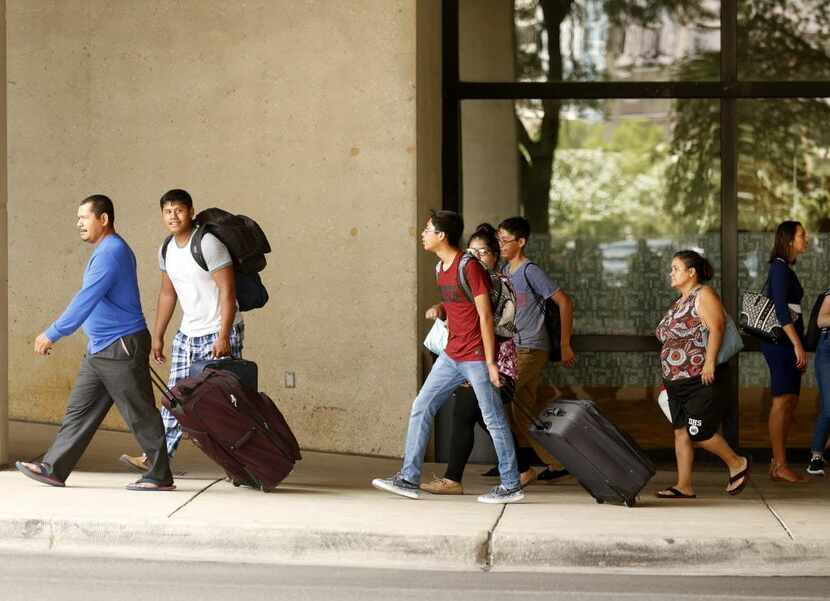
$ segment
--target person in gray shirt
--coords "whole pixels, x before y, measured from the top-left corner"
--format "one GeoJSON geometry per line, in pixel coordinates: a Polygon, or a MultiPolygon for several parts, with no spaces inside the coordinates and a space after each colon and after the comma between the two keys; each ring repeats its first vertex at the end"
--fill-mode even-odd
{"type": "MultiPolygon", "coordinates": [[[[575,364],[576,357],[571,344],[573,325],[573,303],[569,295],[536,264],[529,260],[524,252],[530,236],[530,225],[524,217],[512,217],[501,222],[497,230],[502,259],[506,262],[502,271],[509,276],[517,298],[516,333],[514,338],[517,348],[517,376],[515,398],[513,405],[512,425],[518,442],[517,455],[526,458],[534,451],[549,467],[537,477],[549,480],[567,475],[561,464],[540,445],[528,436],[529,420],[523,412],[517,408],[517,404],[533,414],[537,412],[537,390],[541,382],[544,368],[549,360],[551,345],[545,326],[544,304],[549,297],[559,308],[561,324],[561,336],[559,342],[563,366],[571,367],[575,364]]],[[[532,468],[522,476],[522,485],[527,485],[538,476],[532,468]]]]}

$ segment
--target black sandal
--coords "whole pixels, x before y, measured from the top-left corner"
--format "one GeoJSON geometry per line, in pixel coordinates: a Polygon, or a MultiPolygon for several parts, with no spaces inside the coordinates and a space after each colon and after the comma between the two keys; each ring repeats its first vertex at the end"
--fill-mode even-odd
{"type": "Polygon", "coordinates": [[[65,483],[50,475],[45,465],[40,462],[26,462],[16,461],[15,465],[16,469],[26,476],[32,479],[51,486],[58,487],[65,487],[65,483]],[[39,471],[34,471],[25,464],[27,463],[38,467],[39,471]]]}
{"type": "Polygon", "coordinates": [[[726,493],[734,497],[743,491],[750,479],[751,468],[752,466],[752,461],[750,456],[745,457],[747,463],[746,468],[737,474],[728,478],[728,486],[743,478],[743,481],[733,489],[727,489],[726,493]]]}
{"type": "Polygon", "coordinates": [[[692,499],[696,498],[696,494],[688,495],[679,490],[674,487],[669,487],[669,488],[656,492],[656,497],[662,499],[692,499]]]}

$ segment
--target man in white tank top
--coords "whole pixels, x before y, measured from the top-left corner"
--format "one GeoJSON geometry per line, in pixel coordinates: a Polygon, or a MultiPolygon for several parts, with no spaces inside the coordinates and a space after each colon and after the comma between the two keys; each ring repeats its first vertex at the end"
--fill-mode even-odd
{"type": "MultiPolygon", "coordinates": [[[[178,302],[182,309],[182,321],[172,343],[170,374],[167,385],[172,388],[180,380],[189,376],[191,365],[196,361],[227,356],[241,358],[244,335],[244,324],[237,305],[233,261],[226,246],[212,234],[206,232],[201,239],[201,251],[207,270],[198,264],[191,251],[191,242],[196,229],[192,199],[185,190],[173,189],[164,194],[160,201],[162,219],[170,234],[159,249],[159,266],[162,273],[153,334],[151,356],[158,365],[165,362],[164,339],[168,324],[178,302]]],[[[168,455],[172,458],[182,437],[182,430],[174,415],[162,406],[162,411],[168,455]]],[[[147,457],[122,455],[120,461],[142,472],[147,457]]]]}

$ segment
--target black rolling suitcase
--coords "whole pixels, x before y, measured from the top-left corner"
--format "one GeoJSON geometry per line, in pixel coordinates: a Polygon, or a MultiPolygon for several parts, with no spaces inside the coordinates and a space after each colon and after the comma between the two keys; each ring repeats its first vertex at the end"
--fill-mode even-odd
{"type": "Polygon", "coordinates": [[[598,503],[607,502],[633,507],[641,490],[656,473],[655,466],[633,439],[603,416],[590,400],[560,400],[548,402],[536,417],[531,416],[529,434],[563,464],[566,468],[598,503]]]}
{"type": "Polygon", "coordinates": [[[205,369],[210,368],[229,371],[233,372],[240,380],[244,386],[248,387],[254,391],[258,391],[258,368],[255,362],[247,360],[228,357],[216,359],[208,359],[195,362],[191,365],[189,376],[191,378],[199,377],[205,369]]]}

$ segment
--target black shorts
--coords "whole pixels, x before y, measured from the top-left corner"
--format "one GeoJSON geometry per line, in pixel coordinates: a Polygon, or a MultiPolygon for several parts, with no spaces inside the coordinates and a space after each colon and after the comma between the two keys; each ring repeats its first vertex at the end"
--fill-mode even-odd
{"type": "MultiPolygon", "coordinates": [[[[668,402],[672,420],[672,424],[675,429],[686,428],[692,441],[704,441],[710,439],[719,429],[727,407],[721,395],[716,394],[716,385],[703,385],[700,376],[676,380],[665,380],[664,384],[668,395],[668,402]]],[[[716,383],[719,378],[721,369],[716,369],[716,383]]]]}

